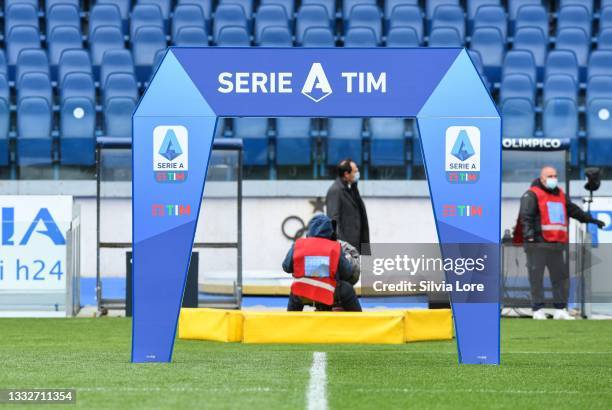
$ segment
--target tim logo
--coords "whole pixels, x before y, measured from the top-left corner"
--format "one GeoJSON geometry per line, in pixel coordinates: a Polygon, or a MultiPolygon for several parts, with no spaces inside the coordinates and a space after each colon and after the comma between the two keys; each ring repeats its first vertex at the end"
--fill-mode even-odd
{"type": "Polygon", "coordinates": [[[482,206],[474,205],[443,205],[442,214],[443,217],[481,217],[483,214],[483,210],[482,206]]]}
{"type": "Polygon", "coordinates": [[[183,205],[171,204],[167,205],[161,204],[152,204],[152,217],[175,217],[190,216],[190,205],[183,205]]]}
{"type": "Polygon", "coordinates": [[[445,141],[445,169],[447,176],[447,180],[452,183],[474,183],[478,181],[480,170],[480,132],[479,128],[472,126],[451,126],[446,130],[445,141]]]}
{"type": "Polygon", "coordinates": [[[332,89],[321,64],[319,63],[313,63],[304,84],[301,93],[315,102],[319,102],[328,96],[332,94],[332,89]]]}
{"type": "Polygon", "coordinates": [[[188,166],[188,130],[183,126],[157,126],[153,132],[153,167],[155,178],[157,182],[181,182],[185,180],[187,176],[188,166]]]}

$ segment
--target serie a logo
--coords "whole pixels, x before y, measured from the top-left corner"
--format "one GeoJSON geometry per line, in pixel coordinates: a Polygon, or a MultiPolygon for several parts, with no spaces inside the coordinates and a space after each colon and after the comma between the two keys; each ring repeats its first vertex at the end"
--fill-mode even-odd
{"type": "Polygon", "coordinates": [[[186,127],[178,125],[168,126],[164,125],[155,127],[153,134],[153,168],[155,180],[162,183],[172,183],[185,181],[187,177],[188,165],[188,132],[186,127]]]}
{"type": "Polygon", "coordinates": [[[453,183],[474,183],[478,181],[480,172],[480,129],[473,126],[452,126],[446,129],[445,142],[445,169],[448,182],[453,183]]]}

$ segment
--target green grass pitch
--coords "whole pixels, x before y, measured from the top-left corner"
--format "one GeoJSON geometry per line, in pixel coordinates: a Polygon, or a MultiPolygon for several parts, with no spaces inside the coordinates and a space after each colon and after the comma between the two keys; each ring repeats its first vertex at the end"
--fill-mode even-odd
{"type": "Polygon", "coordinates": [[[309,374],[315,352],[327,352],[327,398],[330,409],[442,408],[579,409],[612,409],[612,321],[539,322],[522,319],[502,320],[502,366],[458,366],[454,342],[428,342],[399,345],[249,345],[177,340],[173,364],[129,364],[131,321],[123,318],[96,319],[0,319],[0,388],[77,388],[77,407],[91,409],[167,408],[172,409],[200,408],[209,409],[306,409],[309,374]]]}

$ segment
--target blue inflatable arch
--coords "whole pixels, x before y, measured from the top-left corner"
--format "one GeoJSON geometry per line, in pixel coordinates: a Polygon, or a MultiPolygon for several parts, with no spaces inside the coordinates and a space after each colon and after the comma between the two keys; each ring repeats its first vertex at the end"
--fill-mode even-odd
{"type": "MultiPolygon", "coordinates": [[[[417,117],[438,238],[441,244],[491,244],[497,249],[500,240],[501,122],[499,114],[466,51],[461,49],[326,48],[170,48],[133,115],[133,317],[132,362],[167,362],[171,360],[181,302],[215,129],[221,117],[417,117]],[[443,211],[446,207],[461,204],[479,206],[483,211],[480,218],[452,218],[443,211]]],[[[460,363],[499,364],[499,300],[486,300],[476,303],[451,297],[460,363]]],[[[497,286],[500,272],[499,251],[489,255],[486,273],[490,285],[497,286]]]]}

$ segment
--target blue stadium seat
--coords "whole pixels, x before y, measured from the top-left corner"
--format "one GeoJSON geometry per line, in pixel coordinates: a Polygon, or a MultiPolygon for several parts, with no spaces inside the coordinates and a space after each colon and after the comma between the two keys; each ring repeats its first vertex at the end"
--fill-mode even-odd
{"type": "Polygon", "coordinates": [[[4,51],[4,49],[0,49],[0,74],[5,74],[5,76],[8,72],[8,67],[6,55],[4,51]]]}
{"type": "Polygon", "coordinates": [[[254,32],[255,38],[255,42],[259,44],[263,30],[267,27],[276,26],[281,26],[289,29],[289,21],[284,7],[280,5],[263,5],[258,8],[255,20],[255,28],[254,32]]]}
{"type": "Polygon", "coordinates": [[[283,26],[271,26],[264,28],[260,36],[259,45],[263,47],[291,47],[293,44],[292,36],[288,28],[283,26]]]}
{"type": "Polygon", "coordinates": [[[57,5],[65,5],[72,6],[77,8],[77,10],[80,9],[80,1],[78,0],[46,0],[45,3],[45,14],[48,15],[51,9],[52,8],[57,5]]]}
{"type": "Polygon", "coordinates": [[[588,69],[588,73],[587,78],[597,75],[605,75],[612,76],[612,50],[596,50],[591,53],[589,60],[588,69]]]}
{"type": "Polygon", "coordinates": [[[218,43],[219,34],[222,28],[228,26],[239,26],[244,28],[248,33],[247,19],[243,9],[239,4],[222,4],[217,7],[213,24],[213,35],[214,41],[218,43]]]}
{"type": "Polygon", "coordinates": [[[418,40],[418,44],[421,44],[423,40],[423,19],[421,11],[418,6],[408,5],[398,5],[393,9],[389,18],[389,25],[390,29],[407,27],[413,29],[417,35],[418,40]]]}
{"type": "Polygon", "coordinates": [[[10,109],[8,101],[5,99],[0,98],[0,166],[5,166],[9,165],[9,139],[10,117],[10,109]]]}
{"type": "Polygon", "coordinates": [[[612,50],[612,28],[608,28],[608,29],[601,30],[598,36],[597,42],[597,46],[598,50],[612,50]]]}
{"type": "Polygon", "coordinates": [[[170,15],[171,7],[171,0],[137,0],[137,5],[154,5],[158,6],[161,11],[164,20],[168,20],[170,15]]]}
{"type": "Polygon", "coordinates": [[[378,46],[378,40],[375,33],[373,29],[368,27],[355,27],[348,30],[344,38],[344,47],[374,47],[378,46]]]}
{"type": "Polygon", "coordinates": [[[482,27],[493,27],[499,30],[504,40],[506,39],[508,30],[505,10],[500,5],[494,6],[484,5],[479,8],[474,17],[472,25],[472,31],[482,27]]]}
{"type": "Polygon", "coordinates": [[[278,118],[276,121],[276,165],[307,165],[311,164],[312,152],[311,123],[311,118],[278,118]]]}
{"type": "Polygon", "coordinates": [[[220,1],[219,5],[222,6],[231,4],[235,4],[241,6],[247,19],[249,20],[252,18],[253,12],[253,0],[220,0],[220,1]]]}
{"type": "Polygon", "coordinates": [[[93,75],[93,71],[89,54],[86,50],[75,49],[73,50],[65,50],[61,55],[58,67],[58,85],[61,89],[65,77],[68,73],[77,72],[82,72],[93,75]]]}
{"type": "Polygon", "coordinates": [[[174,45],[179,46],[209,46],[208,36],[203,28],[190,26],[191,27],[184,27],[178,30],[177,34],[173,37],[173,41],[174,45]]]}
{"type": "Polygon", "coordinates": [[[587,85],[587,90],[586,94],[587,100],[587,104],[596,99],[612,99],[612,77],[606,76],[593,76],[588,80],[587,85]]]}
{"type": "Polygon", "coordinates": [[[302,46],[307,47],[335,47],[335,39],[332,33],[330,28],[324,27],[311,27],[306,29],[303,33],[302,38],[302,46]]]}
{"type": "Polygon", "coordinates": [[[10,105],[10,91],[8,77],[4,74],[0,74],[0,99],[4,100],[5,101],[10,105]]]}
{"type": "Polygon", "coordinates": [[[135,75],[134,64],[132,56],[129,50],[123,49],[117,49],[115,50],[110,50],[106,51],[102,59],[100,70],[100,85],[103,89],[109,75],[116,73],[125,73],[135,75]]]}
{"type": "Polygon", "coordinates": [[[72,97],[63,101],[60,110],[60,152],[61,164],[66,165],[73,165],[90,166],[95,164],[95,133],[96,115],[95,104],[90,100],[86,98],[72,97]]]}
{"type": "Polygon", "coordinates": [[[165,30],[164,21],[161,9],[156,4],[137,4],[132,11],[130,21],[130,34],[132,42],[138,30],[143,27],[158,27],[164,34],[165,30]]]}
{"type": "Polygon", "coordinates": [[[484,66],[482,62],[482,58],[479,52],[472,50],[468,50],[469,55],[480,76],[482,81],[487,88],[487,89],[491,90],[491,85],[488,79],[484,70],[484,66]]]}
{"type": "Polygon", "coordinates": [[[387,35],[386,40],[386,46],[391,47],[419,47],[421,43],[418,35],[414,28],[410,27],[396,27],[390,29],[387,35]]]}
{"type": "Polygon", "coordinates": [[[36,48],[40,48],[40,36],[37,28],[30,26],[16,26],[9,32],[8,36],[5,40],[8,62],[9,65],[15,65],[20,52],[25,49],[36,48]]]}
{"type": "Polygon", "coordinates": [[[516,20],[519,11],[521,7],[528,5],[539,5],[543,4],[541,0],[508,0],[508,9],[509,19],[512,21],[516,20]]]}
{"type": "Polygon", "coordinates": [[[7,9],[14,4],[29,4],[38,7],[38,0],[5,0],[4,3],[4,11],[6,12],[7,9]]]}
{"type": "Polygon", "coordinates": [[[80,98],[85,98],[95,103],[96,91],[93,78],[90,74],[82,72],[73,72],[65,75],[61,89],[61,103],[65,102],[66,99],[75,97],[80,98]]]}
{"type": "Polygon", "coordinates": [[[268,164],[268,118],[235,118],[233,121],[233,136],[243,140],[244,148],[244,164],[248,166],[260,166],[268,164]]]}
{"type": "Polygon", "coordinates": [[[28,97],[19,101],[17,111],[17,126],[16,153],[17,165],[21,166],[38,165],[50,165],[52,161],[52,138],[51,134],[52,124],[52,109],[47,99],[39,97],[28,97]]]}
{"type": "Polygon", "coordinates": [[[50,36],[54,28],[61,26],[69,26],[77,29],[80,34],[81,29],[80,16],[78,7],[71,4],[57,4],[50,8],[46,15],[46,35],[50,36]]]}
{"type": "Polygon", "coordinates": [[[453,28],[457,31],[462,42],[465,37],[465,23],[463,9],[457,5],[440,5],[435,10],[431,27],[433,31],[438,28],[453,28]]]}
{"type": "Polygon", "coordinates": [[[212,10],[212,0],[179,0],[178,3],[180,5],[188,5],[186,4],[196,5],[200,7],[208,23],[211,18],[212,10]]]}
{"type": "Polygon", "coordinates": [[[105,106],[107,105],[109,100],[116,97],[132,98],[136,103],[139,97],[138,88],[135,76],[129,73],[116,73],[118,72],[109,74],[103,87],[103,100],[105,106]]]}
{"type": "Polygon", "coordinates": [[[53,98],[50,78],[47,73],[39,72],[27,72],[22,75],[17,83],[17,105],[24,99],[30,97],[40,97],[45,99],[50,107],[53,105],[53,98]]]}
{"type": "Polygon", "coordinates": [[[95,30],[89,40],[92,63],[95,67],[101,64],[104,53],[108,50],[117,49],[121,49],[125,46],[123,34],[121,33],[120,29],[114,26],[101,26],[95,30]]]}
{"type": "Polygon", "coordinates": [[[561,98],[555,98],[546,102],[543,114],[543,132],[546,137],[566,139],[570,139],[570,162],[572,166],[577,166],[579,157],[578,136],[579,125],[578,124],[578,109],[574,100],[561,98]]]}
{"type": "Polygon", "coordinates": [[[469,21],[474,20],[479,11],[480,7],[487,7],[492,6],[497,7],[501,7],[501,0],[467,0],[467,17],[469,21]]]}
{"type": "Polygon", "coordinates": [[[502,120],[503,128],[502,133],[504,137],[515,138],[529,138],[534,136],[535,130],[535,111],[533,105],[528,99],[514,98],[509,98],[504,101],[501,107],[502,120]]]}
{"type": "Polygon", "coordinates": [[[361,163],[362,153],[362,126],[363,120],[360,118],[329,118],[328,123],[327,150],[327,165],[337,165],[343,158],[350,157],[357,163],[361,163]]]}
{"type": "MultiPolygon", "coordinates": [[[[300,5],[310,5],[314,4],[317,5],[321,5],[326,8],[330,21],[335,20],[336,10],[335,0],[302,0],[300,5]]],[[[360,2],[359,4],[365,3],[370,5],[370,3],[366,1],[364,2],[360,2]]]]}
{"type": "Polygon", "coordinates": [[[119,9],[121,18],[126,23],[129,18],[129,12],[130,14],[132,0],[96,0],[96,5],[103,5],[101,4],[108,5],[108,4],[115,5],[119,9]]]}
{"type": "Polygon", "coordinates": [[[186,27],[196,27],[206,32],[207,30],[206,19],[202,10],[199,6],[191,4],[183,4],[177,6],[174,11],[172,21],[172,26],[171,33],[173,40],[177,37],[179,30],[186,27]]]}
{"type": "Polygon", "coordinates": [[[372,166],[404,166],[406,158],[405,133],[405,120],[398,118],[370,118],[369,123],[369,128],[371,136],[370,151],[370,162],[372,166]]]}
{"type": "Polygon", "coordinates": [[[533,84],[537,84],[537,75],[535,63],[532,52],[524,50],[512,50],[507,52],[504,61],[503,72],[503,76],[511,74],[524,74],[528,76],[533,84]]]}
{"type": "Polygon", "coordinates": [[[599,30],[602,31],[602,30],[612,28],[612,6],[606,6],[608,7],[603,7],[600,12],[599,25],[599,30]]]}
{"type": "Polygon", "coordinates": [[[419,0],[385,0],[384,3],[384,17],[386,21],[390,20],[394,10],[398,7],[403,7],[407,6],[412,7],[416,7],[419,11],[420,16],[422,20],[422,15],[421,11],[419,7],[419,0]]]}
{"type": "MultiPolygon", "coordinates": [[[[560,8],[562,8],[566,6],[569,6],[578,5],[586,8],[589,14],[593,14],[594,9],[593,4],[593,0],[560,0],[560,8]]],[[[602,0],[602,4],[606,4],[605,3],[606,0],[602,0]]]]}
{"type": "Polygon", "coordinates": [[[557,32],[566,28],[579,28],[583,30],[590,39],[592,32],[592,16],[586,7],[581,5],[569,5],[561,8],[558,13],[557,20],[557,32]]]}
{"type": "Polygon", "coordinates": [[[245,28],[241,26],[227,26],[222,28],[218,35],[217,46],[236,47],[250,46],[250,38],[245,28]]]}
{"type": "Polygon", "coordinates": [[[503,77],[500,89],[500,101],[503,103],[506,99],[513,98],[519,98],[528,100],[533,104],[535,101],[535,92],[536,88],[534,82],[533,84],[528,75],[522,74],[510,74],[503,77]]]}
{"type": "Polygon", "coordinates": [[[294,17],[295,9],[294,10],[295,5],[293,0],[261,0],[259,5],[266,5],[275,4],[283,6],[285,8],[285,12],[288,17],[290,21],[292,21],[294,17]]]}
{"type": "Polygon", "coordinates": [[[610,131],[612,128],[612,98],[609,99],[593,99],[587,106],[587,151],[586,155],[587,163],[591,166],[612,166],[612,136],[610,131]]]}
{"type": "Polygon", "coordinates": [[[49,62],[46,51],[40,49],[24,49],[19,55],[17,60],[15,80],[18,84],[24,74],[33,72],[44,73],[49,79],[51,75],[50,73],[49,62]]]}
{"type": "Polygon", "coordinates": [[[47,40],[50,63],[53,65],[57,65],[63,52],[70,49],[79,49],[83,47],[81,32],[77,28],[70,26],[57,26],[51,33],[47,40]]]}
{"type": "Polygon", "coordinates": [[[166,48],[166,37],[161,28],[154,26],[145,26],[139,28],[136,32],[135,36],[132,41],[132,50],[135,67],[150,67],[153,65],[154,57],[157,52],[166,48]]]}
{"type": "Polygon", "coordinates": [[[541,29],[534,27],[524,27],[517,30],[514,37],[514,41],[513,50],[525,50],[530,51],[533,55],[536,66],[539,70],[543,69],[546,59],[548,47],[548,41],[546,36],[541,29]]]}
{"type": "Polygon", "coordinates": [[[426,16],[428,20],[432,20],[434,16],[435,12],[437,8],[438,7],[442,5],[449,5],[458,6],[460,5],[459,0],[430,0],[426,2],[426,16]]]}
{"type": "Polygon", "coordinates": [[[88,32],[89,37],[93,36],[95,31],[100,27],[115,27],[123,34],[123,26],[120,9],[115,4],[96,4],[91,10],[89,16],[89,27],[88,32]]]}
{"type": "Polygon", "coordinates": [[[532,27],[539,28],[544,34],[546,39],[548,39],[549,27],[549,16],[545,8],[540,5],[525,5],[520,8],[517,15],[515,23],[515,32],[524,27],[532,27]]]}
{"type": "Polygon", "coordinates": [[[460,35],[460,34],[455,28],[447,27],[440,27],[433,29],[430,33],[428,43],[428,47],[463,47],[463,40],[460,35]]]}
{"type": "Polygon", "coordinates": [[[575,53],[581,75],[583,79],[586,72],[586,68],[590,51],[591,42],[584,30],[577,28],[566,28],[559,31],[556,40],[556,50],[567,50],[572,51],[575,53]]]}
{"type": "Polygon", "coordinates": [[[132,114],[135,108],[135,102],[130,98],[125,98],[118,97],[109,100],[104,108],[105,135],[110,137],[127,138],[131,138],[132,134],[132,114]]]}
{"type": "Polygon", "coordinates": [[[547,76],[544,83],[543,92],[544,101],[545,103],[550,100],[556,98],[570,99],[577,102],[578,85],[571,76],[564,74],[553,74],[547,76]]]}
{"type": "Polygon", "coordinates": [[[545,76],[557,74],[562,74],[569,75],[577,85],[579,82],[579,74],[578,65],[575,54],[571,51],[563,50],[553,50],[548,55],[546,62],[546,69],[545,76]]]}
{"type": "Polygon", "coordinates": [[[324,6],[320,5],[303,5],[298,11],[296,18],[296,27],[295,31],[296,41],[299,45],[302,43],[304,34],[307,29],[314,27],[321,27],[331,29],[330,21],[327,16],[327,12],[324,6]]]}
{"type": "Polygon", "coordinates": [[[377,6],[365,4],[363,5],[355,5],[351,10],[348,21],[348,31],[352,28],[363,27],[371,28],[374,32],[376,36],[376,40],[377,44],[380,44],[382,39],[382,26],[381,13],[377,6]]]}
{"type": "Polygon", "coordinates": [[[14,4],[8,7],[4,19],[4,32],[6,37],[11,30],[11,29],[18,26],[30,26],[39,29],[38,16],[37,8],[30,4],[14,4]]]}
{"type": "Polygon", "coordinates": [[[501,74],[501,69],[505,51],[505,42],[501,32],[495,28],[482,27],[475,30],[472,35],[470,49],[479,53],[482,59],[485,73],[488,79],[492,81],[499,81],[501,74]]]}
{"type": "Polygon", "coordinates": [[[342,16],[345,21],[349,18],[352,8],[356,5],[367,4],[371,5],[375,5],[377,4],[376,0],[342,0],[342,16]]]}

